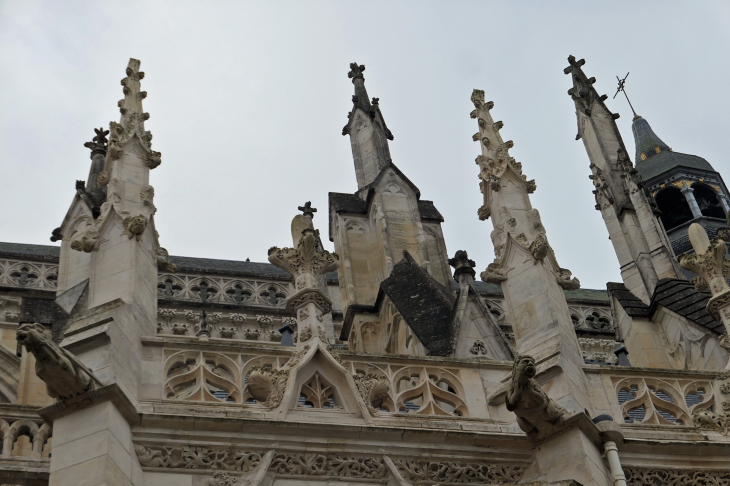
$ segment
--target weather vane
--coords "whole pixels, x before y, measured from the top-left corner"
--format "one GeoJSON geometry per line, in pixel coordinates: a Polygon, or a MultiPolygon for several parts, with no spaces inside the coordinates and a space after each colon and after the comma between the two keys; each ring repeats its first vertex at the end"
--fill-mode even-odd
{"type": "Polygon", "coordinates": [[[616,75],[618,82],[618,87],[613,99],[615,99],[619,92],[623,92],[631,108],[635,118],[637,115],[625,91],[625,83],[630,73],[627,72],[627,75],[622,79],[621,79],[617,76],[616,75]]]}

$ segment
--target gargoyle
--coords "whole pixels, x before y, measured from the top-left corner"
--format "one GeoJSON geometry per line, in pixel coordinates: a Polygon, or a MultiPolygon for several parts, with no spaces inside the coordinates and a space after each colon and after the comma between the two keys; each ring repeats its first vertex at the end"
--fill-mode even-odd
{"type": "Polygon", "coordinates": [[[536,368],[534,358],[527,356],[516,356],[514,363],[511,384],[506,396],[506,405],[508,410],[515,413],[519,427],[527,434],[529,439],[534,442],[545,438],[564,424],[568,412],[548,397],[535,380],[536,368]]]}
{"type": "Polygon", "coordinates": [[[125,229],[124,232],[130,239],[134,237],[139,241],[143,232],[145,231],[147,224],[147,219],[143,216],[140,215],[136,216],[130,216],[124,219],[123,224],[125,229]]]}
{"type": "Polygon", "coordinates": [[[38,377],[46,383],[47,391],[49,397],[63,399],[70,398],[95,389],[102,385],[89,369],[73,354],[54,343],[50,335],[42,324],[24,324],[19,327],[16,334],[17,342],[25,347],[36,358],[35,371],[38,377]]]}
{"type": "Polygon", "coordinates": [[[165,248],[159,247],[156,251],[156,259],[158,270],[165,272],[175,273],[179,266],[176,264],[170,263],[169,258],[169,253],[165,248]]]}
{"type": "Polygon", "coordinates": [[[99,244],[101,243],[99,239],[99,234],[96,230],[90,229],[85,232],[80,236],[71,242],[71,249],[88,253],[98,250],[99,244]]]}

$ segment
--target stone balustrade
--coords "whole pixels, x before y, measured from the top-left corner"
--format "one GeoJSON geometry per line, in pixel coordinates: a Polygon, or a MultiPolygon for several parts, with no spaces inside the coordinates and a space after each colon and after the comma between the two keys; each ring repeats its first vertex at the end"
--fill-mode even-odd
{"type": "Polygon", "coordinates": [[[0,404],[0,435],[2,439],[2,448],[1,459],[16,458],[21,457],[25,459],[46,459],[50,457],[52,428],[41,419],[35,411],[36,407],[11,404],[0,404]],[[22,437],[28,437],[24,441],[22,437]]]}

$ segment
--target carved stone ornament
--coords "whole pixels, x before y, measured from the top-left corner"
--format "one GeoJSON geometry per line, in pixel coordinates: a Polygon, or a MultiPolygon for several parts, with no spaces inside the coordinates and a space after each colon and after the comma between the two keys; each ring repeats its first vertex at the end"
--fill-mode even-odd
{"type": "Polygon", "coordinates": [[[707,310],[717,319],[725,323],[726,329],[730,328],[730,319],[721,316],[720,309],[730,305],[730,288],[726,282],[730,274],[730,261],[725,256],[727,249],[725,242],[722,238],[716,237],[710,241],[705,229],[697,223],[692,223],[688,230],[689,239],[695,251],[694,255],[685,253],[678,256],[678,260],[681,267],[691,271],[697,275],[692,281],[698,291],[709,289],[713,296],[707,304],[707,310]]]}
{"type": "Polygon", "coordinates": [[[500,263],[494,262],[487,266],[487,269],[480,274],[480,278],[485,282],[498,284],[505,280],[506,280],[506,271],[500,263]]]}
{"type": "Polygon", "coordinates": [[[716,414],[707,409],[695,409],[692,418],[695,426],[705,429],[714,430],[726,435],[730,435],[730,413],[726,412],[716,414]]]}
{"type": "Polygon", "coordinates": [[[16,333],[17,344],[23,345],[36,359],[35,370],[37,376],[46,383],[47,392],[50,397],[62,399],[70,398],[100,387],[101,383],[85,365],[73,354],[54,343],[50,334],[42,324],[21,324],[16,333]]]}
{"type": "Polygon", "coordinates": [[[179,267],[178,265],[169,262],[169,254],[167,250],[163,247],[159,247],[156,251],[156,262],[158,270],[164,272],[175,273],[179,267]]]}
{"type": "Polygon", "coordinates": [[[183,446],[141,445],[134,444],[134,448],[141,466],[146,467],[169,468],[176,468],[192,470],[200,470],[213,469],[243,473],[253,471],[261,462],[262,454],[258,452],[251,452],[239,450],[221,450],[202,447],[183,446]]]}
{"type": "Polygon", "coordinates": [[[365,402],[370,413],[374,414],[379,411],[375,408],[380,405],[383,399],[387,398],[390,390],[389,379],[384,375],[358,373],[353,375],[353,378],[357,387],[358,391],[365,402]]]}
{"type": "Polygon", "coordinates": [[[550,247],[544,234],[540,233],[535,238],[529,246],[528,250],[533,256],[536,260],[541,261],[547,256],[548,251],[550,247]]]}
{"type": "Polygon", "coordinates": [[[580,288],[580,281],[576,278],[572,277],[572,273],[569,269],[559,268],[557,278],[558,284],[565,290],[576,290],[580,288]]]}
{"type": "Polygon", "coordinates": [[[123,221],[124,228],[125,228],[123,233],[130,238],[136,238],[137,241],[139,241],[147,226],[147,219],[141,215],[136,216],[132,216],[126,217],[123,221]]]}
{"type": "Polygon", "coordinates": [[[480,340],[476,340],[470,349],[470,353],[471,353],[478,356],[486,356],[488,355],[488,351],[486,346],[484,342],[480,340]]]}
{"type": "Polygon", "coordinates": [[[247,382],[247,389],[252,396],[265,407],[271,409],[278,407],[283,399],[290,372],[301,360],[310,348],[310,345],[306,345],[296,351],[287,362],[279,369],[263,366],[254,367],[249,372],[247,382]]]}
{"type": "Polygon", "coordinates": [[[534,378],[536,374],[535,360],[529,356],[517,356],[514,361],[511,383],[506,396],[506,406],[508,410],[514,412],[517,417],[517,423],[522,430],[527,433],[529,439],[534,442],[544,439],[564,425],[567,414],[566,410],[549,398],[539,385],[534,378]]]}
{"type": "Polygon", "coordinates": [[[706,486],[713,485],[722,486],[730,484],[730,470],[713,470],[665,469],[628,467],[624,467],[623,470],[626,476],[626,480],[627,486],[706,486]]]}
{"type": "Polygon", "coordinates": [[[296,452],[276,454],[271,463],[269,470],[278,475],[311,476],[321,476],[345,478],[376,479],[382,479],[388,476],[388,470],[382,457],[362,457],[296,452]]]}
{"type": "Polygon", "coordinates": [[[72,250],[88,253],[98,250],[101,242],[99,239],[99,233],[94,229],[90,229],[84,232],[71,242],[70,246],[72,250]]]}
{"type": "Polygon", "coordinates": [[[302,290],[306,288],[313,289],[317,288],[316,278],[320,275],[337,269],[339,265],[339,256],[335,253],[331,253],[317,248],[317,242],[316,231],[311,228],[304,228],[296,248],[285,248],[271,247],[268,252],[268,258],[271,263],[283,269],[292,275],[296,283],[297,290],[302,290]]]}
{"type": "Polygon", "coordinates": [[[325,314],[330,312],[332,307],[332,301],[318,289],[304,289],[288,298],[286,306],[287,310],[294,311],[298,308],[310,302],[314,302],[325,314]]]}
{"type": "Polygon", "coordinates": [[[272,409],[277,407],[281,404],[284,394],[289,375],[289,369],[273,369],[269,367],[260,366],[251,369],[248,376],[247,385],[249,393],[259,402],[265,407],[272,409]]]}
{"type": "Polygon", "coordinates": [[[304,326],[299,333],[300,342],[305,342],[311,339],[312,337],[312,331],[311,326],[304,326]]]}
{"type": "Polygon", "coordinates": [[[416,459],[404,458],[395,458],[393,461],[399,472],[406,481],[417,484],[421,483],[428,484],[514,484],[521,480],[525,470],[524,466],[467,462],[442,462],[421,458],[416,459]]]}

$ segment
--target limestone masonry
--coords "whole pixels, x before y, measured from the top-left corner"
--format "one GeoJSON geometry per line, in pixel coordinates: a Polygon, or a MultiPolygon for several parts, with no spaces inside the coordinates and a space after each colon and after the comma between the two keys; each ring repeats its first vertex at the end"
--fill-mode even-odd
{"type": "Polygon", "coordinates": [[[94,131],[88,180],[77,182],[68,213],[50,238],[60,246],[0,243],[0,485],[19,486],[333,486],[380,485],[730,486],[730,261],[727,257],[729,193],[719,173],[703,158],[673,151],[640,115],[633,116],[634,162],[610,111],[583,70],[584,61],[571,56],[564,74],[577,117],[578,137],[585,146],[597,206],[614,247],[623,280],[602,290],[581,290],[579,278],[558,263],[537,208],[530,201],[540,182],[528,177],[531,160],[524,167],[508,153],[514,142],[502,140],[495,104],[476,88],[472,94],[476,164],[483,204],[473,217],[491,221],[495,260],[479,270],[463,248],[448,253],[441,226],[445,218],[393,162],[388,145],[394,138],[377,99],[367,96],[363,65],[351,63],[352,108],[342,132],[351,142],[357,186],[356,193],[330,192],[328,212],[305,203],[291,221],[291,246],[269,248],[267,263],[172,256],[160,246],[150,171],[165,172],[161,154],[152,149],[139,60],[129,59],[117,121],[94,131]],[[336,251],[325,251],[320,237],[326,232],[336,251]]]}

